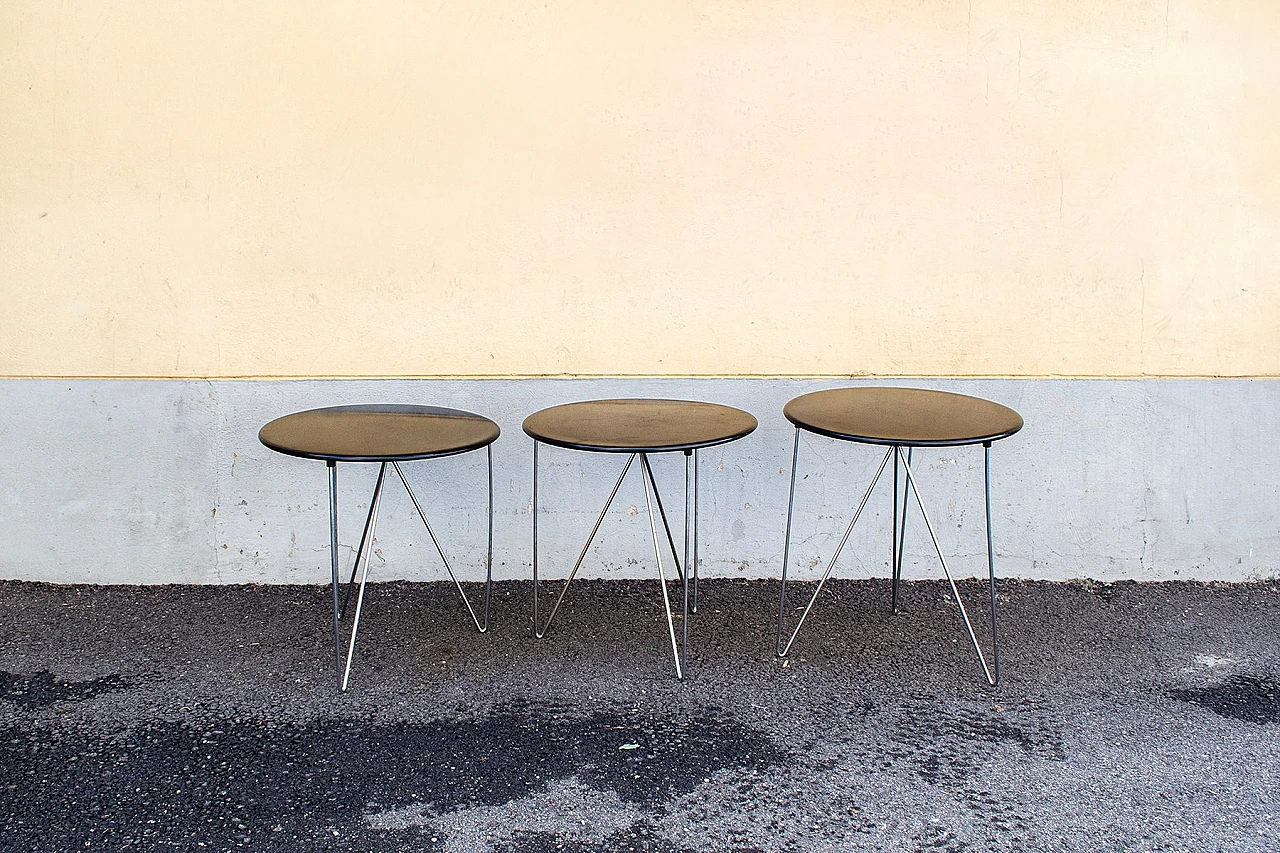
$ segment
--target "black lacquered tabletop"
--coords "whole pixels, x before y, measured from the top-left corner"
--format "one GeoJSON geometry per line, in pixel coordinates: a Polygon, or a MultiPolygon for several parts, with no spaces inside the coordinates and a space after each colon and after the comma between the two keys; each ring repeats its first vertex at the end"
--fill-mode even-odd
{"type": "Polygon", "coordinates": [[[273,420],[260,430],[259,438],[268,448],[299,457],[337,461],[401,461],[450,455],[483,447],[493,442],[500,434],[499,426],[491,420],[473,413],[443,407],[375,404],[330,407],[298,412],[273,420]]]}
{"type": "Polygon", "coordinates": [[[1008,437],[1022,428],[1023,420],[1018,413],[1007,407],[981,398],[941,391],[907,388],[861,387],[818,391],[795,398],[784,406],[784,414],[797,427],[834,438],[870,443],[921,446],[951,446],[986,442],[1008,437]]]}
{"type": "Polygon", "coordinates": [[[750,434],[757,426],[757,420],[748,413],[732,407],[704,402],[658,399],[617,399],[577,402],[545,409],[529,416],[523,423],[524,432],[536,440],[566,448],[603,452],[659,452],[702,448],[732,441],[750,434]]]}

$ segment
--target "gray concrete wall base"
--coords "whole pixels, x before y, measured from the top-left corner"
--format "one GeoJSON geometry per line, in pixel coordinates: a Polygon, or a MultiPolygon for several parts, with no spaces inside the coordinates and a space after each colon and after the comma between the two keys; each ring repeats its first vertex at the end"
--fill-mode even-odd
{"type": "MultiPolygon", "coordinates": [[[[451,406],[487,414],[504,432],[495,445],[495,578],[526,578],[530,572],[531,442],[519,428],[524,416],[540,408],[573,400],[625,396],[691,398],[732,404],[756,414],[761,428],[745,440],[703,452],[700,532],[705,576],[775,577],[780,571],[793,430],[780,411],[789,398],[820,388],[868,384],[910,385],[976,394],[1020,410],[1027,428],[993,447],[993,513],[998,575],[1039,579],[1250,580],[1280,575],[1280,468],[1275,445],[1280,383],[1269,380],[948,380],[632,379],[199,381],[195,380],[13,380],[0,381],[6,407],[0,434],[0,577],[57,582],[160,583],[325,582],[329,575],[326,466],[273,453],[258,444],[257,429],[274,417],[304,408],[358,402],[410,402],[451,406]]],[[[797,577],[816,577],[825,565],[882,451],[806,435],[802,440],[793,550],[797,577]]],[[[544,577],[563,577],[578,552],[623,460],[550,448],[543,455],[540,527],[544,577]]],[[[984,574],[981,447],[918,451],[916,464],[931,517],[956,575],[984,574]]],[[[484,455],[474,454],[405,466],[462,578],[483,578],[484,455]]],[[[584,565],[583,577],[652,577],[653,558],[640,481],[631,474],[584,565]]],[[[441,563],[398,482],[390,482],[379,521],[372,575],[378,580],[443,578],[441,563]]],[[[836,567],[841,578],[888,574],[890,489],[882,483],[836,567]]],[[[340,465],[342,562],[350,562],[372,489],[375,465],[340,465]]],[[[918,513],[913,507],[908,532],[906,577],[941,576],[918,513]]],[[[669,509],[680,517],[683,459],[656,457],[655,472],[669,509]]]]}

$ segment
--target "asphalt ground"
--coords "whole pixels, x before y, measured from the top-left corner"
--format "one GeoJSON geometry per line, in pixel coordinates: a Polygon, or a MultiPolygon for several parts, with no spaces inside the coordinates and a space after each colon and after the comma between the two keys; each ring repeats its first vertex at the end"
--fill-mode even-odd
{"type": "MultiPolygon", "coordinates": [[[[350,689],[335,691],[329,593],[325,587],[104,587],[0,582],[0,850],[550,851],[885,850],[927,851],[1272,851],[1280,849],[1280,597],[1277,585],[1000,583],[1002,684],[988,688],[945,585],[906,584],[901,613],[891,614],[886,580],[831,583],[786,662],[774,658],[777,583],[713,581],[702,584],[700,611],[691,621],[687,681],[676,681],[656,582],[576,583],[552,632],[540,642],[529,637],[529,584],[496,584],[491,633],[477,634],[448,584],[380,584],[369,587],[350,689]]],[[[983,586],[963,585],[985,641],[983,586]]]]}

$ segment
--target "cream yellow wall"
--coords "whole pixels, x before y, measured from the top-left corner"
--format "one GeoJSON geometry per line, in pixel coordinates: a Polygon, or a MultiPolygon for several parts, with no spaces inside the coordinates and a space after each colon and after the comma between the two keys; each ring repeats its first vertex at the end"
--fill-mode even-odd
{"type": "Polygon", "coordinates": [[[1280,3],[1174,0],[774,2],[454,2],[226,2],[7,2],[0,6],[0,374],[11,376],[263,376],[599,374],[1280,375],[1280,3]]]}

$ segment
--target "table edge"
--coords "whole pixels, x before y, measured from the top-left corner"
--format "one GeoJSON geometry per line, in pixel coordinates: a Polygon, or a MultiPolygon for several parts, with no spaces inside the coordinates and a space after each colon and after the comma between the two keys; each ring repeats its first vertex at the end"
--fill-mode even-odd
{"type": "Polygon", "coordinates": [[[537,442],[566,449],[588,452],[613,453],[658,453],[696,450],[726,444],[747,437],[758,428],[759,422],[752,416],[756,423],[746,430],[739,433],[708,441],[657,446],[653,445],[634,447],[588,444],[584,444],[548,438],[534,433],[522,426],[523,430],[528,437],[537,442]]]}
{"type": "Polygon", "coordinates": [[[297,458],[334,462],[389,462],[412,461],[442,458],[470,452],[490,446],[500,437],[502,431],[498,427],[498,433],[490,439],[455,448],[429,453],[365,455],[327,454],[282,447],[268,442],[262,438],[260,429],[258,437],[261,444],[272,451],[297,458]]]}
{"type": "Polygon", "coordinates": [[[893,439],[881,437],[862,436],[823,429],[797,420],[784,412],[785,418],[798,429],[834,439],[864,444],[872,444],[884,446],[919,447],[953,447],[992,443],[1010,437],[1018,432],[1025,426],[1025,422],[1012,429],[984,436],[955,439],[920,440],[893,439]]]}

